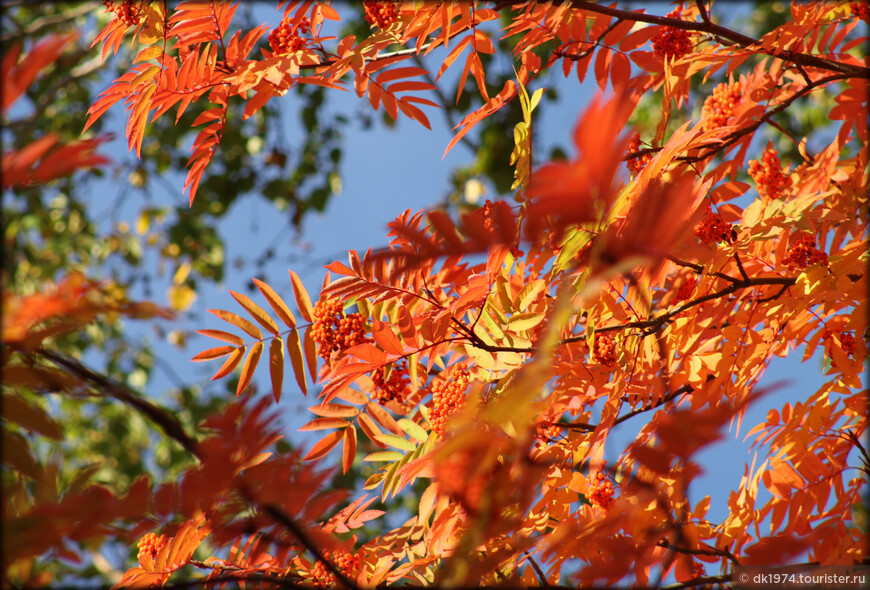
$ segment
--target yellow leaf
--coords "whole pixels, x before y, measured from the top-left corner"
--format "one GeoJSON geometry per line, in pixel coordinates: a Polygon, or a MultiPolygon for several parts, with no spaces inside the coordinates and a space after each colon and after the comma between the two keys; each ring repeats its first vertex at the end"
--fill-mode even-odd
{"type": "Polygon", "coordinates": [[[191,262],[185,262],[179,266],[175,273],[173,277],[173,285],[181,285],[187,278],[190,272],[191,268],[191,262]]]}
{"type": "Polygon", "coordinates": [[[175,285],[168,288],[168,296],[167,296],[170,306],[177,311],[184,311],[190,308],[197,298],[196,292],[191,288],[185,285],[175,285]]]}
{"type": "Polygon", "coordinates": [[[149,45],[155,43],[159,40],[163,39],[164,25],[164,15],[161,3],[149,3],[144,7],[145,25],[139,35],[139,42],[145,45],[149,45]]]}

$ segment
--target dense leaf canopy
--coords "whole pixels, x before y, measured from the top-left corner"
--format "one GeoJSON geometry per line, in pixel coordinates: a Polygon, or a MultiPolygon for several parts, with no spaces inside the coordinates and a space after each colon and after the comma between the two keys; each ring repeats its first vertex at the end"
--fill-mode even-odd
{"type": "Polygon", "coordinates": [[[259,587],[502,584],[535,586],[625,584],[729,587],[738,564],[867,564],[867,515],[860,502],[868,477],[866,392],[860,379],[867,359],[868,80],[866,3],[823,1],[754,7],[745,28],[734,28],[721,5],[706,0],[645,9],[591,2],[404,2],[368,0],[359,5],[279,1],[280,25],[257,25],[251,12],[236,2],[107,0],[100,5],[10,6],[2,63],[4,134],[3,399],[4,585],[23,586],[93,579],[124,586],[251,584],[259,587]],[[428,128],[447,120],[455,132],[445,151],[464,143],[476,151],[475,161],[454,174],[455,199],[426,211],[396,210],[383,242],[328,263],[321,291],[313,294],[291,268],[291,292],[279,292],[267,277],[255,278],[248,294],[230,289],[236,308],[214,309],[198,333],[215,341],[191,360],[216,363],[213,379],[227,382],[227,397],[200,398],[181,385],[172,404],[144,392],[153,361],[150,349],[126,343],[124,321],[174,318],[174,311],[130,297],[132,287],[155,280],[142,258],[146,249],[174,268],[170,300],[176,312],[189,308],[204,283],[224,279],[223,239],[214,225],[243,194],[262,194],[301,228],[306,213],[323,209],[340,184],[342,134],[349,117],[327,119],[321,109],[327,94],[344,90],[386,122],[405,119],[428,128]],[[132,166],[115,168],[134,192],[184,169],[178,207],[142,205],[135,230],[120,222],[107,231],[87,198],[87,187],[114,165],[105,155],[113,113],[121,117],[132,166]],[[578,110],[569,153],[539,154],[535,117],[556,95],[540,85],[553,74],[598,84],[598,96],[578,110]],[[699,452],[731,433],[742,431],[756,453],[730,487],[725,518],[711,518],[709,495],[698,500],[699,452]],[[760,382],[774,358],[823,358],[821,384],[747,425],[743,418],[775,389],[760,382]],[[275,405],[307,394],[312,416],[300,430],[319,435],[307,453],[283,440],[275,405]],[[289,164],[276,106],[291,92],[300,98],[305,133],[289,164]],[[482,204],[458,197],[483,181],[500,197],[482,204]],[[635,428],[628,442],[613,433],[623,425],[635,428]],[[105,547],[124,554],[109,564],[105,547]]]}

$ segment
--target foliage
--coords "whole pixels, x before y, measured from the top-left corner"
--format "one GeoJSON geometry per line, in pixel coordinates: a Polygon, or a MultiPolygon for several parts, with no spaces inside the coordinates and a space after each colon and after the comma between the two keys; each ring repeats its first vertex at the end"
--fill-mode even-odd
{"type": "MultiPolygon", "coordinates": [[[[45,555],[76,558],[65,543],[92,544],[113,538],[138,547],[137,560],[117,585],[154,586],[187,575],[197,587],[241,581],[275,587],[308,583],[362,587],[383,584],[655,584],[669,574],[685,585],[730,584],[732,566],[806,560],[827,564],[867,563],[866,524],[857,511],[870,463],[861,439],[868,425],[860,374],[867,357],[867,67],[862,3],[799,3],[755,39],[717,23],[718,8],[702,1],[658,15],[579,0],[563,4],[364,2],[370,35],[325,36],[326,22],[345,18],[332,5],[283,1],[280,27],[235,27],[236,3],[104,3],[114,16],[95,38],[103,56],[117,52],[131,30],[137,57],[90,107],[86,128],[96,125],[118,102],[127,105],[127,145],[144,155],[145,133],[174,111],[178,125],[196,130],[185,186],[191,205],[207,184],[203,176],[232,132],[233,111],[248,121],[293,88],[352,89],[374,109],[429,126],[430,93],[448,68],[461,70],[456,99],[476,90],[478,105],[459,122],[448,150],[513,108],[511,169],[500,187],[514,197],[455,214],[443,210],[405,211],[390,223],[389,244],[330,263],[321,292],[313,299],[292,270],[293,300],[256,279],[262,302],[231,291],[241,310],[209,310],[228,325],[199,331],[219,342],[192,360],[221,362],[213,380],[239,373],[236,402],[202,420],[200,435],[130,389],[57,352],[53,340],[102,315],[155,316],[161,309],[111,296],[111,291],[74,275],[52,292],[4,298],[4,463],[15,472],[3,478],[12,505],[5,514],[6,579],[15,584],[46,582],[36,560],[45,555]],[[55,440],[63,428],[30,398],[49,391],[108,396],[143,415],[196,461],[160,485],[142,477],[122,495],[77,479],[62,491],[52,484],[58,467],[38,463],[22,430],[55,440]],[[822,348],[827,381],[819,390],[772,411],[746,434],[760,455],[733,486],[724,521],[707,520],[710,498],[688,501],[701,468],[695,457],[769,391],[757,384],[772,359],[803,347],[805,360],[822,348]],[[535,152],[533,115],[543,93],[530,88],[550,70],[596,80],[603,93],[581,112],[573,134],[573,157],[543,163],[535,152]],[[280,450],[272,403],[286,396],[290,372],[303,395],[320,385],[305,431],[326,431],[306,454],[280,450]],[[339,446],[344,473],[364,462],[382,464],[359,497],[324,486],[331,472],[321,467],[339,446]],[[391,527],[371,505],[379,497],[412,496],[414,510],[405,523],[391,527]],[[832,124],[818,133],[783,118],[817,96],[832,124]],[[489,58],[507,49],[516,74],[494,89],[488,82],[489,58]],[[771,143],[761,144],[762,130],[788,138],[801,160],[792,170],[771,143]],[[662,105],[652,126],[636,136],[630,123],[642,100],[662,105]],[[616,425],[637,423],[637,436],[606,463],[616,425]],[[246,393],[261,365],[273,394],[258,401],[246,393]],[[363,542],[354,533],[383,520],[379,534],[363,542]],[[443,54],[437,73],[418,59],[443,54]]],[[[22,169],[17,182],[42,182],[69,169],[42,164],[24,148],[3,158],[22,169]]],[[[24,87],[35,79],[11,57],[3,73],[24,87]]]]}

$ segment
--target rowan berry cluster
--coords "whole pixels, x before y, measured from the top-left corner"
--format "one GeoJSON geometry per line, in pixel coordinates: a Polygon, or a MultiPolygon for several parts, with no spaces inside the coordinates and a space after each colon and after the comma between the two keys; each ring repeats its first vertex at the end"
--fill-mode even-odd
{"type": "Polygon", "coordinates": [[[730,223],[725,222],[720,215],[708,210],[704,220],[695,225],[694,232],[701,242],[708,245],[723,242],[732,243],[736,237],[735,233],[730,223]]]}
{"type": "Polygon", "coordinates": [[[168,538],[164,535],[158,535],[154,533],[148,533],[141,538],[137,544],[138,550],[137,558],[141,565],[144,556],[150,556],[151,560],[154,560],[158,554],[168,543],[168,538]]]}
{"type": "Polygon", "coordinates": [[[145,2],[141,0],[125,0],[119,4],[111,0],[103,0],[103,4],[107,11],[114,13],[116,18],[127,26],[137,26],[141,21],[144,11],[145,2]]]}
{"type": "Polygon", "coordinates": [[[852,356],[855,350],[855,338],[853,334],[849,332],[838,331],[836,332],[826,329],[823,334],[823,339],[830,342],[836,335],[836,339],[839,343],[840,347],[847,356],[852,356]]]}
{"type": "Polygon", "coordinates": [[[293,53],[300,50],[305,46],[306,42],[301,35],[306,34],[310,31],[310,22],[307,17],[303,17],[298,24],[294,25],[291,19],[288,17],[282,21],[280,25],[271,31],[268,37],[269,44],[275,54],[284,54],[293,53]]]}
{"type": "Polygon", "coordinates": [[[684,279],[682,281],[673,299],[674,304],[690,299],[697,286],[697,279],[694,274],[690,274],[684,279]]]}
{"type": "Polygon", "coordinates": [[[593,504],[605,510],[608,509],[613,502],[613,497],[614,493],[612,481],[606,478],[603,473],[599,471],[595,476],[595,480],[590,489],[588,500],[593,504]]]}
{"type": "MultiPolygon", "coordinates": [[[[649,162],[653,157],[653,153],[647,153],[645,154],[627,161],[627,166],[629,170],[633,175],[637,175],[649,162]]],[[[636,133],[629,142],[627,149],[629,153],[634,153],[642,150],[640,134],[636,133]]]]}
{"type": "Polygon", "coordinates": [[[544,446],[558,439],[561,433],[561,428],[558,424],[548,421],[537,423],[536,428],[536,446],[544,446]]]}
{"type": "Polygon", "coordinates": [[[460,500],[466,507],[476,510],[480,507],[485,489],[485,477],[470,477],[471,472],[474,468],[471,453],[465,450],[451,455],[435,463],[434,468],[434,474],[440,492],[447,495],[460,500]]]}
{"type": "Polygon", "coordinates": [[[387,365],[378,368],[373,371],[371,376],[375,386],[374,398],[379,404],[383,405],[392,400],[403,401],[409,390],[409,380],[407,363],[403,360],[395,364],[391,367],[387,365]]]}
{"type": "Polygon", "coordinates": [[[840,341],[840,345],[842,349],[848,356],[852,356],[855,351],[855,338],[853,334],[848,332],[840,332],[838,335],[840,341]]]}
{"type": "Polygon", "coordinates": [[[364,0],[363,5],[366,20],[372,27],[376,26],[382,29],[386,29],[398,19],[398,8],[399,2],[386,0],[364,0]]]}
{"type": "Polygon", "coordinates": [[[789,249],[787,255],[782,263],[791,269],[798,268],[804,269],[815,264],[827,264],[827,254],[817,248],[815,239],[812,235],[804,233],[798,236],[789,249]]]}
{"type": "Polygon", "coordinates": [[[870,21],[870,4],[866,3],[866,0],[861,2],[852,2],[849,4],[852,15],[865,21],[870,21]]]}
{"type": "Polygon", "coordinates": [[[595,334],[594,345],[592,355],[594,361],[602,365],[611,366],[615,364],[617,359],[615,346],[612,339],[607,334],[595,334]]]}
{"type": "MultiPolygon", "coordinates": [[[[693,47],[690,34],[687,30],[666,26],[661,28],[657,34],[653,39],[653,48],[656,54],[665,58],[678,59],[687,53],[691,51],[693,47]]],[[[680,19],[681,10],[678,8],[666,15],[666,18],[680,19]]]]}
{"type": "Polygon", "coordinates": [[[735,106],[741,101],[741,86],[739,81],[728,84],[724,82],[716,86],[713,90],[713,94],[707,97],[702,109],[702,118],[704,122],[703,129],[705,132],[714,130],[724,126],[733,115],[735,106]]]}
{"type": "Polygon", "coordinates": [[[343,311],[341,301],[337,299],[319,301],[315,306],[313,314],[314,320],[311,330],[311,335],[318,348],[318,355],[327,361],[333,352],[339,352],[356,345],[370,340],[365,335],[366,327],[364,318],[358,313],[353,313],[346,316],[343,311]]]}
{"type": "Polygon", "coordinates": [[[769,147],[764,152],[761,161],[755,160],[750,160],[749,165],[749,174],[755,182],[760,196],[765,199],[774,199],[779,197],[791,187],[791,180],[783,171],[776,150],[769,147]]]}
{"type": "Polygon", "coordinates": [[[484,227],[489,231],[494,231],[496,228],[498,220],[501,216],[505,216],[509,215],[510,206],[503,201],[498,201],[494,203],[487,199],[480,210],[484,220],[484,227]]]}
{"type": "Polygon", "coordinates": [[[440,437],[444,436],[448,418],[461,410],[465,401],[465,391],[469,383],[469,373],[464,363],[456,365],[448,379],[437,380],[432,384],[433,404],[429,420],[432,426],[432,430],[440,437]]]}
{"type": "MultiPolygon", "coordinates": [[[[347,551],[339,550],[334,552],[325,552],[324,557],[332,562],[347,578],[352,580],[356,578],[362,566],[361,560],[358,556],[347,551]]],[[[322,561],[318,560],[311,572],[316,584],[323,588],[335,586],[338,581],[336,576],[331,572],[322,561]]]]}

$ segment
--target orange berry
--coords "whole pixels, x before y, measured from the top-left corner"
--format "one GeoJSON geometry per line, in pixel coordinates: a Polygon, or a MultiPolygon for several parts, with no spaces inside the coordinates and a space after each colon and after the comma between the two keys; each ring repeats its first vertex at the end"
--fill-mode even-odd
{"type": "MultiPolygon", "coordinates": [[[[685,30],[669,26],[665,26],[660,29],[658,33],[653,39],[653,48],[656,54],[666,58],[674,59],[678,59],[693,49],[690,33],[685,30]]],[[[681,10],[677,8],[665,16],[668,18],[680,19],[681,10]]]]}
{"type": "Polygon", "coordinates": [[[399,2],[386,0],[364,0],[363,5],[367,22],[373,27],[377,26],[382,29],[386,29],[398,19],[398,8],[399,2]]]}
{"type": "Polygon", "coordinates": [[[791,179],[784,173],[776,152],[771,146],[764,151],[761,161],[755,160],[749,160],[749,174],[755,181],[759,195],[764,199],[774,199],[782,196],[791,186],[791,179]]]}
{"type": "MultiPolygon", "coordinates": [[[[637,175],[652,159],[654,154],[648,153],[641,156],[633,158],[627,161],[627,166],[629,170],[633,175],[637,175]]],[[[640,134],[636,133],[629,142],[627,149],[629,153],[635,153],[644,148],[641,147],[640,134]]]]}
{"type": "Polygon", "coordinates": [[[403,360],[391,366],[385,365],[374,370],[371,375],[375,386],[374,398],[379,404],[383,405],[392,400],[403,401],[409,390],[408,384],[410,380],[408,376],[408,369],[406,361],[403,360]]]}
{"type": "Polygon", "coordinates": [[[592,355],[594,361],[602,365],[611,366],[615,364],[617,359],[615,347],[611,338],[605,334],[596,334],[594,340],[594,345],[592,355]]]}
{"type": "Polygon", "coordinates": [[[713,91],[713,94],[706,99],[702,109],[702,119],[704,122],[703,129],[705,132],[714,130],[724,126],[733,114],[735,106],[741,101],[742,95],[739,81],[729,84],[723,83],[716,86],[713,91]]]}
{"type": "Polygon", "coordinates": [[[803,269],[816,264],[827,265],[827,254],[823,251],[817,249],[815,239],[812,235],[804,233],[799,235],[794,241],[782,262],[786,266],[792,269],[798,268],[803,269]]]}
{"type": "Polygon", "coordinates": [[[319,301],[315,306],[313,314],[314,320],[311,329],[311,335],[318,348],[318,355],[327,361],[334,352],[340,352],[358,344],[370,341],[365,335],[366,331],[365,319],[358,313],[353,313],[345,316],[342,307],[341,301],[337,299],[319,301]]]}
{"type": "Polygon", "coordinates": [[[558,440],[561,434],[561,427],[556,423],[548,421],[537,423],[536,428],[536,446],[544,446],[554,441],[558,440]]]}
{"type": "Polygon", "coordinates": [[[115,17],[127,26],[138,26],[144,13],[144,6],[148,3],[144,0],[125,0],[120,3],[116,3],[111,0],[103,0],[103,4],[106,8],[106,10],[115,14],[115,17]]]}
{"type": "MultiPolygon", "coordinates": [[[[334,552],[325,552],[324,557],[329,560],[348,578],[352,580],[356,578],[362,566],[362,560],[356,555],[343,550],[338,550],[334,552]]],[[[322,561],[318,560],[312,570],[312,575],[317,585],[323,588],[334,586],[338,581],[337,577],[332,573],[322,561]]]]}
{"type": "Polygon", "coordinates": [[[608,509],[613,502],[614,491],[612,481],[605,478],[604,474],[599,471],[596,475],[593,482],[590,486],[589,493],[587,497],[590,503],[605,510],[608,509]]]}
{"type": "Polygon", "coordinates": [[[431,387],[433,395],[433,403],[429,418],[433,431],[440,437],[444,436],[446,425],[448,418],[462,409],[465,401],[465,391],[469,383],[469,374],[464,363],[458,363],[448,378],[436,380],[431,387]]]}
{"type": "Polygon", "coordinates": [[[307,17],[303,17],[299,23],[294,25],[290,18],[285,18],[280,25],[271,31],[268,37],[269,44],[275,54],[284,54],[293,53],[300,50],[305,46],[306,42],[300,35],[310,32],[310,22],[307,17]]]}
{"type": "Polygon", "coordinates": [[[697,279],[694,274],[690,274],[682,281],[673,299],[674,304],[690,299],[697,286],[697,279]]]}
{"type": "Polygon", "coordinates": [[[157,557],[158,554],[168,542],[168,538],[164,535],[158,535],[154,533],[148,533],[141,538],[137,544],[138,551],[137,558],[141,566],[143,557],[148,556],[153,560],[157,557]]]}
{"type": "Polygon", "coordinates": [[[712,211],[708,210],[704,220],[695,225],[694,230],[695,235],[705,244],[713,244],[721,242],[731,243],[735,238],[735,234],[730,223],[725,222],[720,215],[712,213],[712,211]]]}

